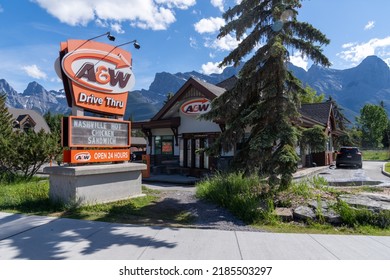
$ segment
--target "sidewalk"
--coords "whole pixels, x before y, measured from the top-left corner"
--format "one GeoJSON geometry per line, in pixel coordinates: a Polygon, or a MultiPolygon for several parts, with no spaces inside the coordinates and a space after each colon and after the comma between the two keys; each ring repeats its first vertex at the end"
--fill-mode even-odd
{"type": "MultiPolygon", "coordinates": [[[[144,178],[141,180],[145,183],[167,183],[181,185],[193,185],[200,180],[199,178],[181,175],[176,175],[178,174],[172,175],[163,174],[155,175],[151,174],[149,178],[144,178]]],[[[299,179],[313,175],[321,172],[328,169],[330,167],[328,166],[322,166],[318,167],[304,168],[298,170],[297,172],[293,174],[293,179],[299,179]]]]}
{"type": "Polygon", "coordinates": [[[0,260],[24,259],[61,260],[69,259],[78,260],[86,259],[93,260],[154,260],[229,260],[326,260],[390,260],[390,237],[307,234],[283,234],[259,232],[228,231],[140,226],[58,218],[43,217],[4,213],[0,212],[0,260]]]}

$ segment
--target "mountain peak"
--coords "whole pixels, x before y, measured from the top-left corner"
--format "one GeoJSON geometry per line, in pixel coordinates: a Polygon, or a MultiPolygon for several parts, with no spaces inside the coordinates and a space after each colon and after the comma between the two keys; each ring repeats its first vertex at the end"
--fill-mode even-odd
{"type": "Polygon", "coordinates": [[[354,68],[347,70],[350,75],[349,77],[356,81],[360,82],[360,83],[364,82],[373,86],[377,88],[382,88],[390,86],[390,72],[389,67],[383,60],[376,56],[372,55],[365,58],[359,65],[354,68]]]}
{"type": "Polygon", "coordinates": [[[30,82],[25,90],[24,89],[23,95],[39,95],[43,93],[47,93],[47,91],[43,86],[38,83],[34,81],[32,82],[30,82]]]}
{"type": "Polygon", "coordinates": [[[374,70],[385,70],[385,71],[389,69],[389,66],[383,60],[378,57],[374,55],[370,55],[372,56],[368,56],[364,59],[362,61],[357,67],[368,67],[374,70]]]}
{"type": "Polygon", "coordinates": [[[0,79],[0,93],[10,94],[14,95],[18,93],[9,85],[9,83],[4,79],[0,79]]]}

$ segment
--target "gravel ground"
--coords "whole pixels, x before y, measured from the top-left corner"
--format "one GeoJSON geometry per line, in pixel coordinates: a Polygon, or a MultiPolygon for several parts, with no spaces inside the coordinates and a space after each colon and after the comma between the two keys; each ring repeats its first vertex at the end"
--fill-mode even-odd
{"type": "Polygon", "coordinates": [[[157,206],[164,210],[171,209],[179,209],[182,211],[190,212],[193,217],[195,217],[193,222],[187,226],[191,227],[209,229],[240,231],[264,231],[247,225],[243,222],[232,215],[229,211],[214,204],[196,198],[194,191],[178,190],[161,191],[161,192],[159,196],[161,199],[157,206]]]}

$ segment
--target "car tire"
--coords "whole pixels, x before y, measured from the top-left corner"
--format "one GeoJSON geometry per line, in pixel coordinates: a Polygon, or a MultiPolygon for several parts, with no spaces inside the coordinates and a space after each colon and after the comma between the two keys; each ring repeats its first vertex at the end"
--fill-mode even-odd
{"type": "Polygon", "coordinates": [[[340,168],[340,164],[336,164],[336,168],[340,168]]]}
{"type": "Polygon", "coordinates": [[[364,165],[360,164],[358,166],[361,170],[363,166],[364,165]]]}

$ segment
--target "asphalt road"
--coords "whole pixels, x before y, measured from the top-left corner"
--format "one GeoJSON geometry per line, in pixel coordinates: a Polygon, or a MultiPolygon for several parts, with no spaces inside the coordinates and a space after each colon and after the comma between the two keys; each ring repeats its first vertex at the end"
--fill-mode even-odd
{"type": "Polygon", "coordinates": [[[349,168],[345,167],[341,168],[336,168],[334,169],[330,168],[318,174],[325,178],[329,182],[335,183],[336,182],[346,183],[347,182],[356,182],[358,185],[360,181],[362,185],[369,185],[390,186],[390,177],[383,175],[381,171],[384,161],[364,161],[362,170],[354,167],[349,168]]]}

